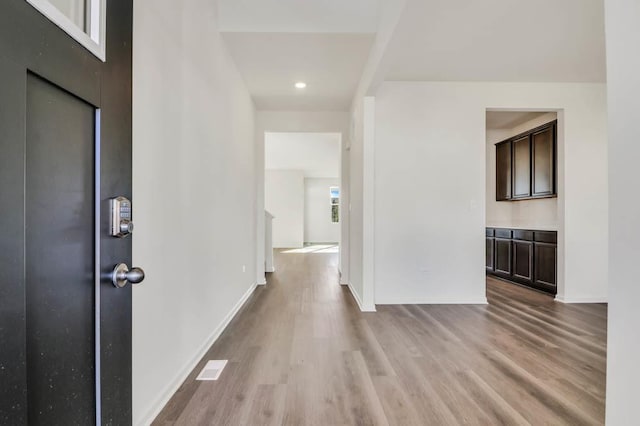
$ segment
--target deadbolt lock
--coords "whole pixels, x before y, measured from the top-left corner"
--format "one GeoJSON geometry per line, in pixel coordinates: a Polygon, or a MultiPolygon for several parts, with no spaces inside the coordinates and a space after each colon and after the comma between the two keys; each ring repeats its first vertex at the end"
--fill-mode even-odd
{"type": "Polygon", "coordinates": [[[132,220],[131,201],[123,196],[121,196],[110,199],[110,235],[119,238],[123,238],[132,233],[134,226],[132,220]]]}

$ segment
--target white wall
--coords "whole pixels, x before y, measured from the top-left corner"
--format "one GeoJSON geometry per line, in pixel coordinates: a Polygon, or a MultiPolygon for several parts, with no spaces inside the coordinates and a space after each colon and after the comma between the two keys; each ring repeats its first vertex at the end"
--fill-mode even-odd
{"type": "Polygon", "coordinates": [[[607,368],[607,400],[606,419],[609,426],[633,425],[637,423],[638,399],[638,384],[640,380],[640,341],[638,337],[640,288],[638,281],[638,261],[640,257],[640,245],[637,240],[640,233],[640,203],[637,196],[640,179],[640,143],[640,128],[638,124],[638,113],[640,109],[640,57],[637,53],[640,48],[640,3],[636,0],[605,0],[606,20],[610,150],[609,154],[610,250],[609,299],[607,368]]]}
{"type": "Polygon", "coordinates": [[[304,208],[305,204],[304,185],[304,173],[299,170],[265,170],[265,209],[274,216],[272,232],[273,248],[298,248],[303,246],[304,236],[304,208]]]}
{"type": "Polygon", "coordinates": [[[366,96],[355,103],[352,119],[352,144],[350,154],[350,192],[351,196],[350,209],[350,254],[351,264],[349,285],[352,293],[362,311],[375,311],[373,282],[375,269],[373,249],[374,221],[374,197],[373,186],[374,166],[373,162],[375,133],[375,98],[371,96],[366,96]]]}
{"type": "Polygon", "coordinates": [[[340,223],[332,223],[331,210],[331,206],[330,187],[334,186],[339,187],[340,183],[339,178],[304,178],[304,196],[305,200],[304,211],[304,243],[340,242],[340,223]]]}
{"type": "MultiPolygon", "coordinates": [[[[496,153],[495,144],[514,136],[557,119],[557,113],[551,112],[530,120],[511,129],[487,129],[486,138],[487,143],[486,148],[486,223],[488,227],[522,228],[546,230],[558,230],[558,198],[550,198],[510,202],[506,201],[496,201],[496,153]]],[[[562,185],[562,181],[558,181],[558,186],[562,185]]]]}
{"type": "Polygon", "coordinates": [[[375,188],[375,303],[445,303],[483,302],[485,298],[484,252],[486,151],[485,126],[486,109],[559,110],[559,180],[564,179],[559,208],[559,299],[573,302],[606,300],[607,264],[607,165],[606,110],[605,88],[604,84],[570,84],[385,82],[376,96],[375,188]]]}
{"type": "Polygon", "coordinates": [[[305,177],[314,178],[339,177],[340,173],[340,165],[341,155],[340,151],[341,137],[340,133],[283,132],[266,132],[265,137],[265,169],[303,170],[305,177]]]}
{"type": "Polygon", "coordinates": [[[223,46],[216,28],[215,3],[208,0],[177,2],[170,0],[138,0],[134,2],[133,80],[133,212],[136,229],[133,238],[133,261],[147,272],[145,283],[133,288],[133,424],[147,424],[177,388],[226,323],[228,316],[255,286],[256,208],[256,181],[254,163],[254,110],[252,101],[223,46]],[[166,205],[171,196],[172,206],[166,205]]]}
{"type": "MultiPolygon", "coordinates": [[[[349,166],[349,113],[341,111],[258,111],[256,117],[255,143],[256,149],[255,165],[257,193],[257,202],[256,207],[258,215],[257,224],[257,236],[256,275],[258,283],[265,283],[264,258],[264,208],[265,132],[341,132],[341,158],[347,161],[342,161],[341,180],[341,203],[348,207],[350,201],[349,184],[350,175],[349,166]]],[[[340,259],[339,267],[341,273],[340,282],[344,284],[348,283],[350,272],[349,247],[350,211],[343,207],[341,232],[340,259]]]]}
{"type": "Polygon", "coordinates": [[[390,64],[386,50],[398,23],[404,12],[407,4],[407,0],[385,0],[380,3],[377,32],[350,109],[350,149],[348,157],[349,188],[349,222],[348,226],[349,250],[349,274],[346,280],[340,282],[347,283],[361,310],[366,311],[375,311],[374,296],[374,278],[375,272],[373,230],[375,218],[374,213],[374,196],[373,185],[374,167],[373,162],[375,131],[375,94],[390,64]]]}
{"type": "Polygon", "coordinates": [[[373,283],[373,264],[372,245],[369,240],[373,234],[371,229],[373,217],[373,208],[372,185],[365,186],[365,180],[371,178],[373,171],[369,162],[365,168],[365,158],[371,158],[373,153],[375,98],[366,95],[355,103],[352,118],[351,147],[349,154],[350,191],[350,226],[349,230],[350,248],[350,263],[349,288],[362,311],[375,311],[373,288],[369,283],[373,283]]]}

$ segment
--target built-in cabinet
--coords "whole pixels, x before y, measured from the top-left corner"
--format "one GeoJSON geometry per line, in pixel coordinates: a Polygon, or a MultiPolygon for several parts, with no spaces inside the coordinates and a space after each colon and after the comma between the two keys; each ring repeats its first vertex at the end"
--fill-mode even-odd
{"type": "Polygon", "coordinates": [[[512,201],[536,198],[553,197],[557,195],[557,121],[553,121],[496,144],[496,201],[512,201]]]}
{"type": "Polygon", "coordinates": [[[512,143],[500,143],[496,145],[496,200],[499,201],[510,200],[512,196],[512,143]]]}
{"type": "Polygon", "coordinates": [[[486,228],[486,273],[505,279],[556,295],[557,275],[557,232],[552,231],[495,228],[486,228]]]}
{"type": "Polygon", "coordinates": [[[532,197],[538,197],[553,196],[557,194],[556,183],[556,123],[535,131],[531,135],[531,152],[532,160],[531,181],[532,197]]]}
{"type": "Polygon", "coordinates": [[[512,141],[513,159],[512,169],[513,179],[513,190],[512,199],[516,199],[531,198],[531,143],[529,135],[512,141]]]}

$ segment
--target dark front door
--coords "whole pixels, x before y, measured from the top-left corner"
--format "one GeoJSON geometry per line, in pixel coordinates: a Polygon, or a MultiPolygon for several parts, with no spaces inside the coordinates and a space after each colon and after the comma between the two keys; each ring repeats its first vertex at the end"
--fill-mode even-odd
{"type": "Polygon", "coordinates": [[[115,288],[108,279],[109,271],[119,262],[131,264],[131,238],[109,237],[109,199],[120,195],[131,198],[131,1],[108,1],[106,37],[106,62],[98,59],[24,0],[1,0],[0,5],[0,425],[79,425],[102,424],[125,425],[131,422],[131,287],[115,288]]]}

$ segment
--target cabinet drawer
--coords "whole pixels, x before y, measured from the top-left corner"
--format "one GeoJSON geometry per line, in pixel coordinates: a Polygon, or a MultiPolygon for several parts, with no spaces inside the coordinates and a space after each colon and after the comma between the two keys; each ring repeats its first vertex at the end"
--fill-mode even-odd
{"type": "Polygon", "coordinates": [[[529,241],[533,241],[534,236],[533,235],[533,231],[525,230],[513,230],[513,239],[529,241]]]}
{"type": "Polygon", "coordinates": [[[495,237],[499,238],[510,239],[512,238],[512,231],[509,229],[495,229],[495,237]]]}
{"type": "Polygon", "coordinates": [[[491,237],[495,236],[495,229],[491,228],[486,228],[486,237],[491,237]]]}
{"type": "Polygon", "coordinates": [[[557,243],[557,232],[553,231],[535,231],[534,234],[534,241],[538,242],[549,243],[553,244],[557,243]]]}

